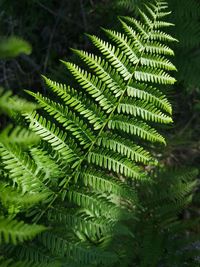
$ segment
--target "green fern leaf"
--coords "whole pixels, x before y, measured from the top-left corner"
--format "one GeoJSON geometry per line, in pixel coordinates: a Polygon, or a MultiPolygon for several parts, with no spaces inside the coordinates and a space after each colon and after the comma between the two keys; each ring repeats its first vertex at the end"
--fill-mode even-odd
{"type": "Polygon", "coordinates": [[[69,87],[67,89],[65,85],[64,85],[54,82],[49,79],[45,77],[44,78],[44,79],[46,83],[53,91],[54,92],[58,94],[63,100],[65,104],[77,111],[86,118],[87,118],[90,123],[94,125],[94,129],[98,129],[101,128],[105,117],[104,114],[97,109],[97,106],[93,105],[94,104],[86,100],[83,104],[84,100],[83,96],[81,96],[77,97],[77,91],[69,87]],[[91,109],[87,108],[91,106],[91,109]]]}
{"type": "Polygon", "coordinates": [[[128,96],[129,96],[141,99],[153,104],[154,105],[157,107],[161,108],[171,114],[172,112],[172,108],[170,104],[164,95],[153,87],[152,86],[148,87],[148,86],[142,83],[133,83],[128,86],[127,88],[127,92],[128,96]]]}
{"type": "Polygon", "coordinates": [[[98,145],[103,147],[108,148],[114,151],[119,153],[123,156],[125,156],[128,158],[137,162],[141,162],[146,164],[151,162],[155,161],[148,151],[146,151],[141,147],[132,143],[133,142],[129,140],[121,137],[121,136],[114,135],[111,137],[110,138],[109,134],[105,134],[97,140],[98,145]]]}
{"type": "Polygon", "coordinates": [[[25,193],[26,192],[39,192],[42,190],[48,191],[48,190],[42,182],[44,174],[42,172],[38,173],[37,172],[37,167],[28,154],[27,154],[20,149],[21,148],[10,144],[1,144],[0,142],[0,155],[4,165],[5,165],[5,170],[8,171],[9,177],[13,182],[15,184],[25,193]]]}
{"type": "Polygon", "coordinates": [[[126,184],[121,181],[119,181],[116,177],[112,177],[101,171],[96,172],[94,169],[90,169],[92,170],[86,170],[85,172],[81,172],[79,175],[82,182],[86,187],[90,186],[92,188],[96,191],[102,192],[106,192],[122,198],[127,199],[132,201],[134,205],[137,203],[137,197],[133,189],[131,188],[126,184]]]}
{"type": "Polygon", "coordinates": [[[41,140],[40,146],[34,146],[26,151],[18,152],[13,148],[2,148],[2,157],[4,172],[9,174],[11,181],[16,182],[24,193],[31,190],[36,193],[47,188],[53,193],[49,201],[44,201],[41,206],[30,212],[36,222],[40,221],[51,227],[51,231],[42,234],[26,247],[22,246],[18,251],[18,257],[22,260],[28,260],[38,263],[58,259],[65,265],[94,266],[114,266],[127,258],[125,265],[129,265],[128,251],[124,245],[123,240],[127,242],[134,237],[130,228],[137,219],[137,208],[140,204],[136,192],[141,185],[152,182],[143,165],[148,164],[156,164],[156,159],[143,147],[145,142],[166,144],[163,136],[148,123],[171,123],[171,106],[165,96],[158,88],[164,91],[166,85],[171,85],[176,81],[171,75],[171,71],[176,69],[167,57],[174,52],[165,44],[176,39],[161,30],[162,26],[166,27],[171,25],[161,19],[165,14],[166,3],[161,0],[157,0],[154,4],[147,4],[145,13],[140,11],[141,21],[126,17],[120,17],[121,31],[104,30],[108,39],[99,38],[93,35],[87,35],[98,51],[98,55],[77,50],[73,50],[78,58],[84,63],[80,66],[70,62],[62,61],[72,79],[73,87],[56,82],[44,77],[46,87],[51,91],[48,97],[39,93],[28,92],[39,104],[40,110],[36,112],[24,112],[30,128],[41,140]],[[31,187],[37,182],[37,190],[31,187]],[[26,182],[28,173],[31,183],[26,182]]]}
{"type": "Polygon", "coordinates": [[[1,191],[0,200],[3,206],[7,208],[9,214],[16,214],[35,205],[40,202],[47,199],[49,195],[47,192],[41,193],[43,192],[35,193],[28,193],[22,194],[20,191],[13,188],[7,184],[2,182],[0,182],[0,189],[1,191]],[[20,195],[20,199],[19,197],[20,195]]]}
{"type": "Polygon", "coordinates": [[[25,240],[32,239],[33,237],[46,229],[44,226],[38,225],[30,225],[23,223],[25,222],[13,220],[9,218],[5,218],[1,216],[0,219],[0,243],[11,243],[16,244],[17,242],[21,242],[25,240]]]}
{"type": "Polygon", "coordinates": [[[41,138],[50,143],[54,150],[58,151],[66,162],[70,162],[75,160],[77,157],[76,153],[73,148],[69,147],[67,143],[66,144],[67,136],[65,132],[60,131],[58,127],[56,127],[56,125],[49,122],[44,118],[35,113],[26,116],[26,118],[31,121],[30,128],[32,130],[40,136],[41,138]]]}
{"type": "Polygon", "coordinates": [[[152,121],[162,123],[167,123],[167,124],[172,122],[172,118],[162,113],[152,105],[151,104],[147,104],[146,101],[134,100],[129,100],[129,98],[124,98],[124,102],[121,102],[118,106],[118,112],[119,114],[124,113],[133,115],[137,117],[138,116],[147,121],[152,121]]]}
{"type": "Polygon", "coordinates": [[[142,139],[151,141],[152,142],[159,142],[165,144],[165,140],[155,129],[151,127],[147,124],[142,121],[139,121],[135,119],[128,119],[124,116],[118,116],[120,115],[113,117],[113,119],[109,121],[108,127],[110,128],[108,129],[113,129],[120,130],[126,133],[137,136],[142,139]]]}
{"type": "Polygon", "coordinates": [[[62,124],[64,128],[73,134],[80,142],[80,144],[87,146],[89,141],[93,140],[94,138],[92,131],[88,129],[86,124],[84,124],[83,120],[79,119],[74,113],[70,111],[64,106],[53,101],[50,101],[47,97],[43,97],[39,94],[29,93],[31,94],[37,99],[41,106],[43,106],[46,111],[55,118],[58,122],[62,124]]]}
{"type": "Polygon", "coordinates": [[[117,173],[119,173],[127,177],[138,179],[144,178],[144,175],[141,174],[140,169],[136,166],[129,160],[124,157],[124,158],[115,153],[104,150],[96,151],[95,149],[95,152],[90,152],[88,155],[88,162],[96,164],[96,165],[117,173]]]}

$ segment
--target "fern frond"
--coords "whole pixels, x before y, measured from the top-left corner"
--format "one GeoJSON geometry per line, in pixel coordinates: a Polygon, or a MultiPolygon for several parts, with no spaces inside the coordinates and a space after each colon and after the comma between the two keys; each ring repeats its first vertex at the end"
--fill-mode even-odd
{"type": "Polygon", "coordinates": [[[0,182],[0,192],[1,190],[0,200],[3,206],[7,208],[9,214],[16,214],[35,205],[40,202],[47,199],[49,195],[47,192],[41,193],[43,192],[35,193],[28,193],[22,194],[20,191],[13,188],[7,184],[2,182],[0,182]]]}
{"type": "Polygon", "coordinates": [[[102,127],[103,122],[105,118],[104,114],[98,110],[97,106],[93,105],[94,104],[89,102],[83,99],[83,96],[77,96],[77,91],[69,87],[67,89],[66,86],[55,82],[43,76],[44,79],[46,83],[53,91],[54,92],[63,99],[64,103],[75,110],[76,110],[82,115],[89,120],[90,123],[94,125],[94,129],[98,129],[102,127]]]}
{"type": "Polygon", "coordinates": [[[96,172],[94,169],[90,169],[92,170],[85,170],[87,171],[79,173],[81,181],[86,187],[90,186],[92,188],[96,191],[102,192],[106,192],[110,194],[113,194],[119,197],[130,200],[135,204],[137,201],[137,197],[133,189],[129,187],[126,183],[124,183],[115,177],[112,177],[101,171],[96,172]]]}
{"type": "Polygon", "coordinates": [[[88,36],[96,47],[98,48],[112,66],[123,78],[125,82],[126,81],[130,79],[132,75],[126,66],[127,62],[126,63],[126,58],[125,53],[124,53],[117,48],[107,42],[106,42],[95,36],[88,35],[88,36]]]}
{"type": "Polygon", "coordinates": [[[18,114],[25,111],[30,112],[34,110],[38,107],[36,104],[19,97],[15,95],[16,96],[13,96],[11,91],[6,91],[1,88],[0,89],[0,113],[2,113],[6,114],[11,117],[15,117],[18,114]]]}
{"type": "Polygon", "coordinates": [[[79,242],[75,240],[69,241],[69,236],[68,238],[60,234],[54,235],[56,234],[46,233],[41,235],[41,241],[53,254],[57,256],[61,256],[63,258],[70,259],[76,262],[76,260],[80,264],[84,266],[86,264],[96,263],[103,264],[107,263],[107,264],[115,262],[117,258],[115,254],[110,252],[110,253],[99,249],[99,250],[94,247],[92,247],[85,241],[79,242]]]}
{"type": "Polygon", "coordinates": [[[166,98],[162,93],[151,86],[149,87],[143,83],[133,83],[128,86],[127,89],[127,95],[133,97],[138,98],[142,100],[144,100],[150,103],[151,103],[157,107],[161,108],[171,114],[172,112],[172,108],[170,104],[166,98]]]}
{"type": "Polygon", "coordinates": [[[75,187],[66,192],[66,196],[68,200],[70,203],[74,203],[76,206],[80,207],[88,212],[89,214],[98,218],[104,217],[110,219],[114,220],[115,219],[119,221],[120,216],[125,215],[123,216],[128,216],[125,218],[132,218],[135,216],[126,208],[121,206],[120,208],[119,204],[117,204],[111,201],[110,197],[97,192],[90,192],[83,188],[82,190],[75,187]]]}
{"type": "Polygon", "coordinates": [[[9,218],[5,218],[1,216],[0,219],[0,244],[3,243],[11,243],[16,244],[25,240],[32,239],[32,238],[46,229],[46,227],[39,225],[30,225],[23,223],[25,222],[13,220],[9,218]]]}
{"type": "Polygon", "coordinates": [[[150,1],[132,0],[118,0],[114,2],[116,6],[119,6],[121,8],[122,7],[132,11],[134,10],[134,11],[138,12],[138,7],[142,7],[145,2],[149,2],[150,1]]]}
{"type": "Polygon", "coordinates": [[[89,68],[93,70],[98,77],[106,84],[107,88],[113,92],[115,96],[115,97],[119,97],[123,92],[122,88],[120,88],[124,86],[123,84],[123,81],[120,80],[120,78],[114,70],[115,69],[111,68],[107,61],[104,60],[100,57],[96,55],[90,53],[84,52],[86,51],[73,50],[75,54],[79,56],[88,66],[89,68]]]}
{"type": "Polygon", "coordinates": [[[36,145],[38,144],[40,140],[39,136],[28,130],[20,126],[14,126],[11,124],[10,123],[0,134],[0,138],[3,142],[17,144],[21,145],[25,147],[25,146],[34,145],[32,144],[36,145]]]}
{"type": "Polygon", "coordinates": [[[70,146],[66,143],[67,137],[66,133],[62,131],[54,124],[49,121],[46,121],[46,118],[44,118],[35,112],[33,113],[26,116],[26,117],[31,123],[29,127],[32,130],[36,133],[44,140],[48,142],[52,146],[54,150],[58,151],[66,162],[71,162],[78,158],[75,150],[75,146],[71,143],[70,146]]]}
{"type": "Polygon", "coordinates": [[[141,121],[134,119],[128,119],[124,116],[118,116],[120,115],[113,117],[113,119],[109,121],[108,125],[109,129],[113,129],[120,130],[126,133],[130,134],[134,136],[134,135],[145,140],[148,140],[152,142],[159,142],[165,144],[165,140],[155,129],[151,127],[147,124],[142,121],[141,121]]]}
{"type": "Polygon", "coordinates": [[[44,174],[42,172],[38,173],[35,171],[37,171],[37,167],[28,154],[24,152],[18,147],[14,145],[8,144],[4,144],[0,143],[0,155],[5,169],[8,173],[9,177],[13,182],[15,184],[25,193],[26,192],[40,192],[42,189],[46,191],[44,184],[42,183],[43,177],[44,174]]]}
{"type": "Polygon", "coordinates": [[[113,40],[121,49],[126,55],[131,63],[136,64],[139,62],[139,59],[137,55],[137,51],[135,51],[134,46],[134,44],[123,34],[110,30],[108,30],[104,29],[105,32],[111,40],[113,40]]]}
{"type": "Polygon", "coordinates": [[[141,188],[139,194],[144,208],[141,214],[143,216],[139,219],[146,224],[146,219],[148,216],[148,223],[146,227],[142,229],[139,227],[138,232],[139,234],[137,238],[141,240],[140,244],[141,248],[139,257],[142,259],[142,263],[145,267],[149,265],[149,257],[151,257],[156,265],[161,263],[170,266],[178,264],[178,266],[186,265],[190,267],[192,259],[188,253],[186,247],[187,242],[191,242],[193,238],[191,229],[189,227],[190,223],[188,219],[180,219],[180,215],[186,207],[189,209],[197,182],[196,178],[197,170],[192,169],[174,170],[162,169],[157,172],[153,178],[154,182],[146,187],[141,188]],[[190,234],[185,239],[186,231],[190,234]],[[152,242],[156,242],[156,244],[152,246],[152,242]],[[166,256],[166,250],[168,254],[166,256]]]}
{"type": "Polygon", "coordinates": [[[163,18],[171,14],[171,11],[167,12],[160,12],[158,15],[159,20],[161,18],[163,18]]]}
{"type": "Polygon", "coordinates": [[[15,255],[17,255],[21,262],[22,261],[27,261],[33,264],[39,265],[43,264],[48,267],[49,264],[51,266],[49,267],[54,267],[54,265],[60,267],[61,265],[62,260],[57,257],[53,256],[51,252],[40,243],[34,244],[34,242],[30,242],[32,243],[28,246],[24,244],[21,244],[23,245],[17,247],[15,251],[15,255]]]}
{"type": "Polygon", "coordinates": [[[129,140],[121,137],[122,136],[113,135],[111,138],[108,133],[98,138],[97,143],[99,145],[114,151],[115,152],[119,153],[123,156],[125,156],[128,158],[137,162],[141,162],[146,164],[151,162],[155,161],[151,156],[149,152],[145,150],[141,147],[132,143],[133,142],[129,140]]]}
{"type": "Polygon", "coordinates": [[[170,35],[163,32],[159,30],[156,30],[152,31],[152,36],[151,34],[150,40],[157,41],[161,41],[166,42],[166,41],[170,42],[174,42],[176,41],[177,43],[177,39],[174,38],[170,35]]]}
{"type": "Polygon", "coordinates": [[[160,112],[154,105],[148,104],[145,102],[147,101],[133,100],[132,101],[128,98],[124,98],[124,101],[119,104],[118,107],[118,113],[124,113],[133,115],[136,117],[138,116],[147,121],[151,121],[161,123],[167,123],[167,124],[172,122],[172,118],[160,112]]]}
{"type": "Polygon", "coordinates": [[[134,76],[136,80],[136,81],[149,82],[163,84],[174,84],[176,80],[168,74],[165,72],[159,69],[154,69],[145,67],[143,68],[139,68],[137,69],[139,70],[135,71],[134,76]]]}
{"type": "Polygon", "coordinates": [[[173,56],[174,54],[173,50],[171,48],[164,44],[162,44],[158,42],[147,42],[145,45],[145,52],[152,54],[156,54],[163,55],[173,56]]]}
{"type": "MultiPolygon", "coordinates": [[[[149,18],[149,13],[147,16],[145,12],[144,12],[140,9],[139,8],[139,13],[141,17],[141,19],[145,25],[147,25],[148,28],[153,28],[153,21],[156,19],[149,18]]],[[[156,17],[156,14],[154,14],[153,17],[156,17]]],[[[159,10],[159,6],[158,5],[157,10],[159,10]]]]}
{"type": "Polygon", "coordinates": [[[170,23],[165,21],[156,21],[156,23],[154,23],[154,28],[156,29],[165,27],[174,26],[176,25],[174,23],[170,23]]]}
{"type": "Polygon", "coordinates": [[[26,117],[30,124],[30,129],[41,138],[41,146],[31,148],[30,153],[35,164],[34,170],[42,174],[41,181],[55,192],[49,203],[43,202],[41,208],[37,207],[37,214],[33,221],[43,221],[53,229],[37,238],[27,249],[21,249],[20,257],[38,262],[43,261],[48,263],[49,254],[62,261],[64,265],[95,266],[99,265],[114,266],[127,257],[126,266],[129,260],[128,253],[123,243],[133,237],[131,227],[137,219],[139,203],[136,192],[142,185],[151,184],[151,180],[145,169],[144,164],[155,164],[156,160],[150,153],[143,148],[144,141],[165,143],[165,138],[146,122],[150,121],[154,123],[171,123],[171,106],[165,96],[157,87],[165,91],[165,85],[173,84],[175,80],[168,71],[176,70],[174,66],[166,56],[174,53],[165,43],[176,39],[161,30],[162,26],[166,27],[171,25],[161,19],[165,14],[166,3],[161,0],[157,0],[152,4],[148,4],[146,12],[140,11],[141,22],[131,18],[120,17],[122,31],[104,30],[108,39],[99,38],[93,35],[87,35],[98,51],[99,55],[77,50],[73,50],[82,62],[82,66],[66,61],[62,61],[73,80],[73,87],[56,82],[44,77],[46,87],[53,92],[48,97],[39,93],[27,92],[35,98],[40,107],[39,112],[26,112],[26,117]],[[35,244],[40,244],[35,252],[35,244]]]}
{"type": "Polygon", "coordinates": [[[117,235],[128,233],[128,228],[124,227],[122,226],[124,225],[119,225],[119,224],[118,220],[113,219],[109,218],[110,219],[104,218],[97,218],[88,214],[84,212],[80,213],[81,212],[73,212],[67,213],[66,214],[64,210],[53,209],[53,210],[48,212],[48,219],[53,223],[59,223],[63,225],[65,225],[66,229],[67,229],[71,228],[74,233],[79,232],[81,232],[80,231],[94,242],[99,242],[97,241],[106,235],[111,235],[115,230],[117,235]],[[115,228],[117,227],[118,229],[115,228]]]}
{"type": "Polygon", "coordinates": [[[107,93],[106,93],[105,89],[106,89],[104,84],[97,77],[93,76],[80,68],[74,64],[67,62],[63,62],[65,65],[71,72],[74,76],[77,81],[79,82],[83,89],[85,89],[99,104],[107,113],[110,113],[113,108],[116,101],[113,97],[107,93]]]}
{"type": "Polygon", "coordinates": [[[35,94],[31,92],[28,93],[32,95],[33,95],[44,109],[51,115],[60,123],[62,124],[64,128],[70,132],[79,140],[81,145],[85,145],[87,147],[92,140],[94,139],[93,133],[92,132],[83,121],[72,112],[68,110],[68,108],[62,105],[50,100],[46,97],[43,97],[43,96],[39,94],[35,94]]]}
{"type": "Polygon", "coordinates": [[[119,173],[127,177],[138,179],[144,178],[144,175],[141,174],[140,169],[129,160],[124,157],[121,156],[116,153],[104,150],[96,150],[93,152],[89,152],[88,157],[88,162],[104,168],[114,172],[119,173]]]}
{"type": "Polygon", "coordinates": [[[167,70],[177,70],[175,66],[168,60],[167,60],[164,58],[160,56],[154,56],[150,55],[152,56],[146,56],[142,58],[141,59],[141,65],[144,66],[149,67],[153,67],[162,69],[167,70]]]}
{"type": "MultiPolygon", "coordinates": [[[[37,166],[37,170],[38,172],[42,171],[45,175],[44,177],[44,181],[48,180],[52,182],[57,182],[57,177],[62,177],[64,176],[64,172],[61,168],[59,164],[56,159],[58,157],[55,155],[51,155],[52,152],[48,151],[48,152],[42,147],[35,147],[30,149],[31,156],[32,156],[37,166]]],[[[62,156],[58,159],[61,160],[62,156]]],[[[56,151],[58,150],[53,150],[56,151]]]]}

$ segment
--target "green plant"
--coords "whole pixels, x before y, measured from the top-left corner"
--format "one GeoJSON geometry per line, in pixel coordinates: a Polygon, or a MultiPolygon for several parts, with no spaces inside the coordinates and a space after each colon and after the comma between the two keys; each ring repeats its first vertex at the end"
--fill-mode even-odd
{"type": "MultiPolygon", "coordinates": [[[[20,212],[28,211],[32,205],[42,200],[47,198],[47,194],[44,192],[40,192],[40,194],[25,193],[15,185],[18,184],[18,179],[22,181],[25,177],[25,171],[26,173],[26,177],[30,176],[29,172],[26,168],[30,162],[27,162],[27,157],[23,157],[21,151],[17,151],[23,148],[21,147],[28,149],[29,146],[38,144],[39,140],[38,136],[21,126],[14,126],[20,122],[21,112],[30,112],[36,109],[37,105],[17,96],[13,96],[11,91],[0,88],[0,113],[1,123],[5,118],[5,126],[7,123],[5,116],[13,121],[14,125],[10,124],[5,127],[0,133],[0,138],[1,142],[0,148],[2,161],[0,163],[0,189],[1,193],[0,198],[0,244],[17,244],[18,242],[22,242],[32,238],[46,229],[46,227],[40,225],[24,223],[22,220],[16,220],[16,218],[20,212]],[[2,167],[2,162],[9,160],[10,158],[9,167],[10,173],[9,178],[14,180],[9,182],[6,171],[6,166],[2,167]],[[15,154],[12,154],[12,148],[15,148],[15,154]],[[20,168],[23,169],[23,177],[20,172],[20,168]],[[16,166],[13,172],[12,166],[16,166]]],[[[26,42],[19,38],[13,37],[8,38],[2,38],[0,42],[0,58],[5,59],[15,57],[22,53],[29,54],[31,51],[31,46],[26,42]]],[[[3,257],[0,256],[1,265],[7,266],[13,261],[9,260],[6,260],[2,263],[3,257]]],[[[4,124],[3,122],[0,128],[3,128],[4,124]]]]}
{"type": "Polygon", "coordinates": [[[173,12],[170,17],[170,21],[171,21],[177,26],[174,32],[174,36],[179,40],[179,45],[175,47],[175,55],[176,53],[175,62],[178,70],[176,77],[179,82],[184,85],[189,92],[195,92],[196,88],[199,88],[200,80],[198,75],[200,71],[199,65],[200,55],[199,49],[200,45],[200,26],[199,22],[200,16],[200,4],[198,0],[193,0],[189,1],[183,0],[181,2],[181,7],[179,9],[180,1],[176,0],[169,0],[169,7],[173,12]]]}
{"type": "Polygon", "coordinates": [[[143,4],[148,4],[148,0],[118,0],[120,1],[116,1],[114,5],[116,5],[120,7],[121,8],[126,8],[128,10],[136,12],[138,15],[139,10],[138,12],[138,9],[143,7],[145,5],[143,4]]]}
{"type": "MultiPolygon", "coordinates": [[[[166,131],[166,137],[168,145],[164,152],[163,159],[169,166],[187,166],[194,166],[199,169],[199,157],[200,153],[199,142],[199,97],[200,93],[199,86],[199,64],[200,26],[199,22],[200,8],[199,0],[185,1],[187,0],[168,0],[169,8],[173,11],[169,15],[169,21],[175,24],[177,26],[169,28],[168,32],[173,34],[179,41],[174,43],[172,47],[175,53],[173,61],[178,70],[174,75],[178,82],[171,89],[170,94],[169,92],[170,101],[173,105],[173,117],[175,122],[171,131],[166,131]]],[[[113,4],[120,6],[123,13],[125,7],[126,11],[138,14],[138,8],[140,8],[149,1],[143,0],[120,0],[113,4]]]]}
{"type": "MultiPolygon", "coordinates": [[[[122,28],[121,33],[103,29],[110,41],[105,41],[93,35],[88,37],[99,51],[100,56],[77,50],[73,50],[77,57],[83,61],[84,67],[68,62],[63,62],[73,77],[73,87],[61,84],[44,77],[49,92],[46,96],[28,91],[38,102],[40,109],[30,112],[26,110],[22,112],[29,127],[41,140],[40,145],[13,143],[11,139],[3,137],[1,142],[2,190],[1,200],[2,226],[16,222],[16,228],[21,229],[17,219],[27,221],[33,232],[28,232],[24,238],[19,230],[17,236],[10,231],[6,234],[0,229],[3,240],[1,248],[2,265],[11,266],[63,266],[116,266],[130,266],[132,259],[142,266],[149,266],[136,257],[141,253],[132,254],[129,244],[135,244],[136,230],[141,219],[144,228],[145,223],[141,214],[141,206],[148,206],[148,194],[147,203],[140,198],[140,190],[151,184],[152,180],[150,173],[144,168],[147,163],[150,169],[156,168],[157,160],[145,147],[157,143],[165,144],[165,138],[155,129],[158,123],[167,124],[172,122],[172,108],[162,91],[167,84],[172,84],[176,81],[168,72],[176,69],[167,57],[174,54],[167,43],[177,40],[159,29],[172,24],[162,21],[166,14],[167,2],[158,0],[146,6],[146,14],[140,10],[141,21],[128,17],[119,18],[122,28]],[[15,247],[15,241],[24,241],[39,231],[43,232],[29,243],[20,243],[15,247]],[[37,225],[39,223],[45,225],[47,229],[44,233],[44,227],[37,225]],[[21,193],[21,199],[16,201],[16,196],[21,193]],[[8,191],[11,197],[7,199],[8,191]]],[[[178,189],[173,195],[181,193],[183,204],[185,195],[178,189]]],[[[188,185],[188,192],[192,191],[195,184],[188,185]]],[[[175,208],[173,214],[178,215],[175,208]]]]}
{"type": "Polygon", "coordinates": [[[9,90],[5,90],[2,88],[0,88],[0,115],[4,114],[12,118],[12,117],[16,119],[17,116],[23,112],[29,112],[34,110],[38,107],[37,106],[35,103],[28,101],[25,99],[12,94],[13,93],[9,90]]]}
{"type": "Polygon", "coordinates": [[[15,57],[21,54],[22,53],[29,55],[31,53],[32,49],[29,43],[28,43],[22,39],[12,36],[13,37],[5,38],[1,38],[0,45],[0,59],[6,59],[15,57]]]}
{"type": "Polygon", "coordinates": [[[135,266],[146,267],[162,266],[167,267],[175,266],[179,267],[184,266],[192,267],[199,266],[198,258],[199,252],[198,246],[195,248],[194,244],[196,239],[198,242],[199,224],[199,220],[198,216],[186,216],[190,214],[194,196],[200,182],[196,178],[198,174],[197,169],[174,169],[158,168],[152,176],[152,181],[147,185],[145,184],[140,187],[138,194],[142,207],[139,217],[139,222],[136,229],[135,244],[138,255],[139,262],[135,262],[135,266]]]}
{"type": "MultiPolygon", "coordinates": [[[[200,15],[200,4],[198,0],[193,0],[189,1],[185,0],[169,0],[168,2],[170,10],[172,10],[169,20],[177,26],[173,30],[173,34],[180,42],[174,46],[174,50],[176,55],[175,60],[175,64],[177,67],[178,71],[176,75],[177,80],[185,86],[187,90],[195,91],[196,87],[200,88],[199,87],[200,82],[198,73],[200,72],[199,65],[200,55],[199,51],[200,41],[200,27],[199,23],[200,15]]],[[[130,11],[138,13],[138,8],[141,8],[144,4],[148,4],[149,1],[143,0],[119,0],[121,1],[116,1],[115,5],[125,8],[130,11]]]]}

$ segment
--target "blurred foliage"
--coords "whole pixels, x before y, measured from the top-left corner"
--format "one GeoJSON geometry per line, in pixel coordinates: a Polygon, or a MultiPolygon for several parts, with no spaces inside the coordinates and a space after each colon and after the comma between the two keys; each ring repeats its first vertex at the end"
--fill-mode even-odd
{"type": "Polygon", "coordinates": [[[30,55],[32,49],[31,48],[30,44],[23,40],[19,38],[12,36],[13,37],[6,38],[2,38],[0,42],[0,59],[6,59],[16,57],[22,53],[27,54],[25,55],[30,55]]]}

